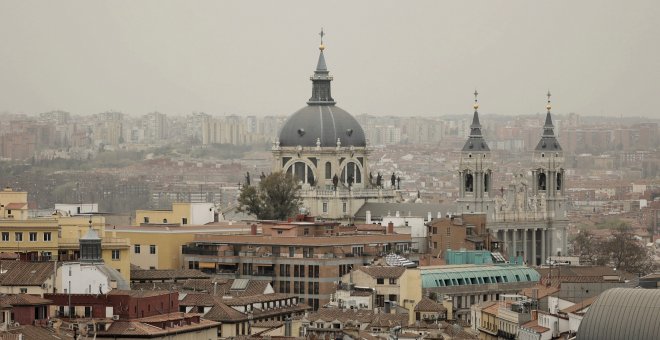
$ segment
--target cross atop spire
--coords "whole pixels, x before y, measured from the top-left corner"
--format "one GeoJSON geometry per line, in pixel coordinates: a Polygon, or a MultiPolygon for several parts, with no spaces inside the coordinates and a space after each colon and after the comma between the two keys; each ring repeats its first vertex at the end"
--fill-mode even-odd
{"type": "Polygon", "coordinates": [[[320,41],[320,45],[323,46],[323,38],[325,34],[323,28],[322,28],[320,33],[319,34],[321,38],[320,41]]]}
{"type": "Polygon", "coordinates": [[[316,69],[313,76],[309,79],[313,81],[312,97],[309,99],[308,104],[313,105],[334,105],[335,102],[331,96],[330,82],[334,79],[329,74],[324,56],[325,45],[323,43],[323,38],[325,35],[323,28],[319,34],[321,38],[321,43],[319,47],[320,51],[316,69]]]}
{"type": "Polygon", "coordinates": [[[474,103],[473,107],[476,113],[476,111],[477,111],[479,107],[478,100],[478,93],[476,89],[475,88],[474,97],[474,103]]]}

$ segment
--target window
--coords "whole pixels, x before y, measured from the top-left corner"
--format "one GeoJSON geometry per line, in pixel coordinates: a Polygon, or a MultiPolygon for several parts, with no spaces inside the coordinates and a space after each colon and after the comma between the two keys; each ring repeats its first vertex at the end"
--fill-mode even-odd
{"type": "Polygon", "coordinates": [[[389,284],[396,284],[397,280],[396,278],[390,278],[389,280],[389,284]]]}
{"type": "Polygon", "coordinates": [[[9,232],[2,232],[2,241],[9,241],[9,232]]]}
{"type": "Polygon", "coordinates": [[[22,232],[16,232],[15,235],[15,240],[18,242],[22,241],[23,237],[22,238],[23,234],[22,232]]]}
{"type": "Polygon", "coordinates": [[[346,213],[347,211],[347,203],[345,202],[343,202],[342,205],[343,212],[346,213]]]}
{"type": "Polygon", "coordinates": [[[188,224],[188,219],[186,218],[182,218],[182,225],[184,225],[188,224]]]}
{"type": "Polygon", "coordinates": [[[134,247],[134,253],[136,254],[140,254],[141,251],[140,246],[141,248],[140,244],[135,244],[134,247]]]}
{"type": "Polygon", "coordinates": [[[331,179],[332,175],[331,173],[332,171],[332,167],[330,162],[326,162],[325,167],[325,179],[331,179]]]}
{"type": "Polygon", "coordinates": [[[112,250],[112,260],[119,260],[120,258],[120,251],[118,250],[112,250]]]}
{"type": "Polygon", "coordinates": [[[156,245],[150,245],[150,254],[156,254],[156,245]]]}
{"type": "Polygon", "coordinates": [[[328,211],[328,202],[323,202],[323,213],[327,213],[328,211]]]}
{"type": "Polygon", "coordinates": [[[168,223],[168,220],[167,219],[163,219],[163,223],[166,224],[168,223]]]}
{"type": "Polygon", "coordinates": [[[52,239],[51,232],[44,232],[43,237],[43,241],[49,242],[52,239]]]}
{"type": "Polygon", "coordinates": [[[29,241],[31,242],[33,242],[37,241],[37,232],[30,232],[29,235],[29,241]]]}
{"type": "Polygon", "coordinates": [[[376,280],[378,285],[383,285],[384,283],[384,278],[377,278],[377,280],[376,280]]]}
{"type": "Polygon", "coordinates": [[[20,288],[20,293],[23,294],[27,294],[28,291],[27,288],[20,288]]]}
{"type": "Polygon", "coordinates": [[[364,249],[364,247],[362,246],[353,246],[352,249],[352,254],[355,256],[362,256],[364,249]]]}
{"type": "Polygon", "coordinates": [[[149,223],[149,217],[144,216],[146,217],[143,218],[143,222],[145,223],[149,223]]]}

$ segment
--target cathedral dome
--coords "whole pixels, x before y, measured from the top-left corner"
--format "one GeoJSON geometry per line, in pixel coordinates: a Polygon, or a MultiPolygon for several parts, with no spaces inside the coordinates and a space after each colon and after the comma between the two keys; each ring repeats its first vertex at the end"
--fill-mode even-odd
{"type": "Polygon", "coordinates": [[[318,141],[321,147],[336,147],[338,138],[342,146],[366,147],[366,140],[364,132],[361,126],[353,116],[344,110],[334,105],[312,105],[310,104],[291,115],[282,127],[279,138],[280,146],[299,146],[307,147],[316,146],[318,141]]]}
{"type": "Polygon", "coordinates": [[[324,57],[324,45],[321,45],[318,62],[314,75],[310,78],[313,84],[312,96],[307,103],[308,105],[299,110],[289,117],[280,131],[278,144],[282,147],[293,147],[297,146],[308,147],[337,147],[338,139],[342,146],[366,147],[366,139],[363,129],[354,117],[344,110],[336,106],[331,94],[330,83],[333,79],[329,74],[324,57]]]}

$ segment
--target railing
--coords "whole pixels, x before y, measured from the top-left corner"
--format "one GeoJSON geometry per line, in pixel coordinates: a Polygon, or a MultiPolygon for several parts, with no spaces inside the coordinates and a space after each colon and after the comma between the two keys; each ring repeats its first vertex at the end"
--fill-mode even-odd
{"type": "MultiPolygon", "coordinates": [[[[125,238],[115,238],[103,237],[102,240],[102,245],[113,245],[130,246],[129,239],[125,238]]],[[[79,243],[80,238],[59,238],[58,243],[60,247],[75,247],[75,248],[79,247],[80,241],[79,243]]]]}
{"type": "Polygon", "coordinates": [[[199,247],[191,246],[183,246],[182,249],[182,254],[187,255],[195,255],[214,256],[220,256],[220,252],[217,250],[199,247]]]}
{"type": "Polygon", "coordinates": [[[317,189],[308,189],[306,190],[301,190],[299,194],[303,197],[365,197],[363,196],[372,197],[394,197],[396,192],[392,189],[361,189],[345,190],[317,189]]]}

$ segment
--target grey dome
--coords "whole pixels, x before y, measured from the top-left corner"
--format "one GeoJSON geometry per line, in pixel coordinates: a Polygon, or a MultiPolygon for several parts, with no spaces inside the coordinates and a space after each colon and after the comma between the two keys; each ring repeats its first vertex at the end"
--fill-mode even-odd
{"type": "Polygon", "coordinates": [[[361,147],[366,147],[366,139],[363,129],[354,117],[344,110],[334,105],[309,105],[299,110],[290,116],[281,129],[279,137],[280,146],[285,147],[297,146],[310,147],[317,145],[317,139],[320,139],[320,147],[337,147],[337,139],[340,139],[342,147],[350,146],[361,147]]]}

